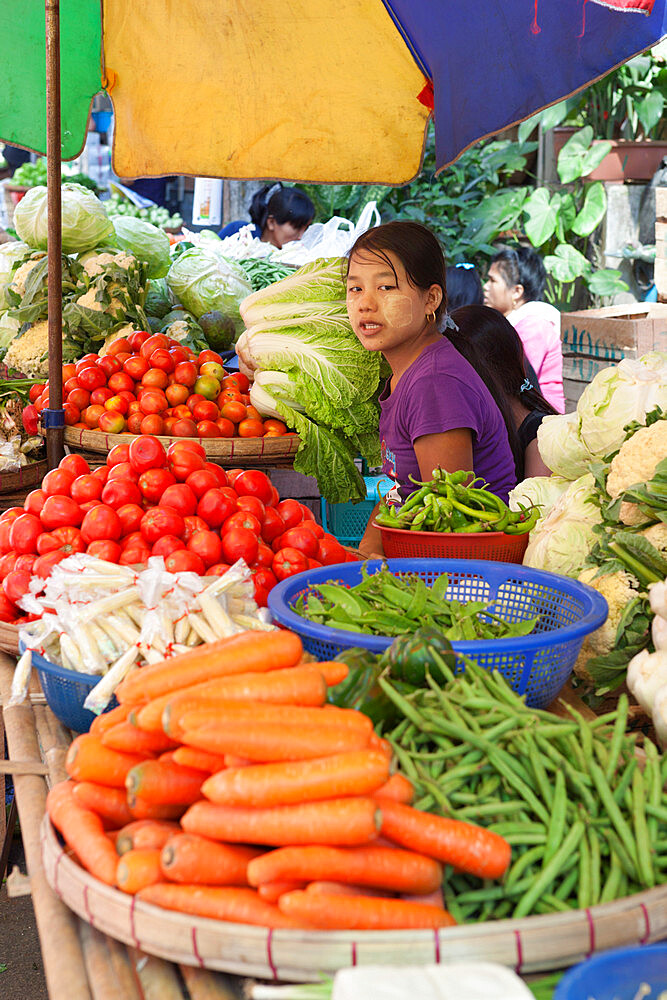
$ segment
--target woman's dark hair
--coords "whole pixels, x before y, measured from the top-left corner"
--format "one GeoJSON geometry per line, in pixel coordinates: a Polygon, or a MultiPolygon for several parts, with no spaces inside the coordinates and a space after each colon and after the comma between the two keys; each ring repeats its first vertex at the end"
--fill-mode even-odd
{"type": "Polygon", "coordinates": [[[449,311],[453,311],[467,305],[483,305],[483,290],[479,273],[473,264],[457,264],[446,268],[447,295],[449,311]]]}
{"type": "Polygon", "coordinates": [[[519,245],[515,247],[504,247],[492,257],[491,264],[496,263],[504,278],[507,285],[511,286],[521,284],[524,290],[523,297],[526,302],[541,300],[546,282],[546,271],[541,257],[533,248],[519,245]]]}
{"type": "Polygon", "coordinates": [[[443,296],[442,301],[435,314],[437,323],[447,309],[447,284],[445,258],[439,242],[429,229],[417,223],[406,221],[394,221],[369,229],[358,237],[348,254],[348,272],[350,258],[357,252],[366,252],[380,257],[396,273],[387,252],[392,252],[398,257],[404,267],[409,283],[414,287],[427,290],[434,284],[441,286],[443,296]]]}
{"type": "Polygon", "coordinates": [[[511,323],[497,310],[481,305],[472,305],[457,309],[451,316],[459,330],[447,330],[448,339],[478,373],[488,388],[503,416],[514,458],[518,481],[523,480],[524,458],[512,412],[511,399],[517,400],[529,410],[536,410],[550,415],[557,412],[545,398],[537,385],[533,386],[527,378],[527,364],[521,340],[511,323]]]}
{"type": "Polygon", "coordinates": [[[268,217],[272,216],[278,224],[291,223],[297,228],[307,226],[312,222],[315,211],[312,201],[305,193],[295,188],[283,187],[281,182],[266,185],[255,194],[251,201],[249,212],[252,221],[263,234],[268,217]]]}

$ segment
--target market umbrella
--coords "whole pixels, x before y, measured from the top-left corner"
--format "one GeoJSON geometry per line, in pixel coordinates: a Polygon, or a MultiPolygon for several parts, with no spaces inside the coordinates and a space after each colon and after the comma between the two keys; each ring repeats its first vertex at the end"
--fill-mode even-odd
{"type": "Polygon", "coordinates": [[[47,433],[50,461],[55,460],[61,423],[60,210],[60,160],[74,157],[83,149],[91,100],[103,85],[112,98],[115,112],[113,167],[121,177],[178,174],[289,179],[316,182],[406,182],[419,171],[427,122],[434,113],[437,167],[443,168],[477,139],[499,131],[570,94],[661,39],[667,27],[664,0],[384,0],[199,0],[62,0],[62,45],[60,0],[5,0],[0,10],[0,139],[49,155],[49,363],[53,433],[47,433]],[[46,52],[42,45],[46,9],[46,52]]]}

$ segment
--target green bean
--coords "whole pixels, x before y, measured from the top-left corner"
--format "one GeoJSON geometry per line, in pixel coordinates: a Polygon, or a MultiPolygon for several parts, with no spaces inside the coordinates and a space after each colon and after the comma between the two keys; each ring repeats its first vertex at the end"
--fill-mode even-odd
{"type": "Polygon", "coordinates": [[[646,803],[646,812],[653,818],[667,822],[667,808],[659,805],[656,805],[652,803],[646,803]]]}
{"type": "Polygon", "coordinates": [[[466,921],[458,899],[456,893],[449,892],[445,885],[444,900],[446,908],[457,924],[462,924],[466,921]]]}
{"type": "Polygon", "coordinates": [[[633,878],[636,876],[636,865],[632,858],[627,852],[624,845],[615,830],[609,828],[603,831],[603,832],[609,843],[612,853],[616,854],[620,862],[623,873],[628,877],[633,878]]]}
{"type": "Polygon", "coordinates": [[[599,902],[601,887],[601,847],[599,838],[594,828],[589,826],[587,833],[588,842],[590,850],[591,876],[590,884],[591,886],[591,905],[595,905],[599,902]]]}
{"type": "Polygon", "coordinates": [[[526,741],[528,753],[528,760],[533,772],[536,785],[545,804],[550,811],[553,811],[554,800],[555,796],[555,788],[549,780],[547,776],[542,757],[533,739],[531,739],[526,741]]]}
{"type": "Polygon", "coordinates": [[[549,894],[545,893],[542,898],[543,902],[551,907],[552,911],[561,912],[568,912],[573,908],[564,901],[560,899],[553,894],[549,894]]]}
{"type": "Polygon", "coordinates": [[[416,781],[421,783],[430,792],[440,809],[443,810],[445,815],[453,817],[454,811],[446,795],[442,790],[438,783],[432,780],[428,775],[424,773],[423,769],[417,766],[417,776],[416,781]]]}
{"type": "Polygon", "coordinates": [[[564,863],[577,848],[585,832],[585,825],[578,820],[570,830],[565,839],[556,853],[533,881],[530,888],[519,901],[512,915],[517,919],[526,915],[531,912],[533,908],[544,892],[553,882],[561,870],[564,863]]]}
{"type": "Polygon", "coordinates": [[[637,870],[641,883],[649,889],[655,886],[655,875],[652,860],[652,846],[649,838],[646,814],[646,792],[643,775],[636,769],[633,778],[633,808],[632,812],[634,827],[637,862],[637,870]]]}
{"type": "Polygon", "coordinates": [[[519,881],[532,864],[542,858],[543,854],[543,849],[540,844],[527,850],[514,862],[505,877],[504,884],[508,890],[519,881]]]}
{"type": "MultiPolygon", "coordinates": [[[[646,805],[648,818],[647,823],[650,843],[654,846],[658,833],[658,821],[660,817],[655,815],[651,810],[661,808],[662,792],[658,752],[654,743],[646,737],[643,744],[646,755],[646,763],[644,776],[647,787],[647,801],[646,805]]],[[[665,810],[665,819],[667,819],[667,810],[665,810]]]]}
{"type": "Polygon", "coordinates": [[[635,769],[638,765],[637,759],[634,755],[625,767],[621,778],[613,792],[614,798],[619,806],[623,803],[625,794],[631,783],[635,769]]]}
{"type": "Polygon", "coordinates": [[[513,833],[507,832],[501,836],[512,846],[531,845],[544,845],[546,842],[546,832],[537,833],[525,832],[520,829],[513,833]]]}
{"type": "Polygon", "coordinates": [[[570,898],[573,890],[578,883],[579,879],[579,869],[577,864],[563,879],[558,887],[554,891],[553,896],[564,901],[570,898]]]}
{"type": "Polygon", "coordinates": [[[490,885],[483,888],[461,892],[458,896],[459,903],[483,902],[504,900],[510,896],[516,896],[520,895],[528,889],[532,883],[534,877],[528,876],[510,887],[499,885],[490,885]]]}
{"type": "Polygon", "coordinates": [[[435,799],[429,792],[414,801],[413,806],[416,809],[420,811],[430,811],[435,805],[435,799]]]}
{"type": "Polygon", "coordinates": [[[556,773],[562,770],[573,791],[583,800],[592,817],[597,813],[597,804],[587,785],[591,783],[591,778],[587,775],[582,774],[575,769],[565,757],[538,734],[536,738],[538,745],[543,749],[545,754],[551,759],[556,766],[556,773]]]}
{"type": "Polygon", "coordinates": [[[579,845],[580,854],[579,871],[579,877],[577,897],[578,907],[583,910],[591,905],[592,892],[591,879],[591,870],[590,851],[585,833],[579,845]]]}
{"type": "Polygon", "coordinates": [[[555,853],[562,839],[565,827],[567,804],[567,796],[565,778],[562,771],[557,771],[553,801],[544,855],[544,864],[548,863],[555,853]]]}
{"type": "Polygon", "coordinates": [[[457,812],[457,818],[466,819],[477,816],[491,816],[505,814],[510,814],[523,811],[525,807],[525,803],[518,800],[511,800],[506,802],[501,801],[484,803],[464,808],[457,812]]]}
{"type": "Polygon", "coordinates": [[[609,758],[604,775],[607,782],[611,781],[617,765],[618,758],[624,739],[627,722],[629,706],[628,698],[626,694],[622,693],[619,698],[616,717],[614,727],[609,753],[609,758]]]}
{"type": "Polygon", "coordinates": [[[618,898],[618,893],[623,873],[623,869],[618,854],[612,850],[611,857],[611,862],[607,878],[600,894],[599,903],[606,903],[618,898]]]}
{"type": "Polygon", "coordinates": [[[637,861],[637,851],[631,830],[612,794],[601,768],[591,760],[589,769],[602,804],[622,842],[634,864],[635,870],[638,874],[637,861]]]}
{"type": "Polygon", "coordinates": [[[403,748],[398,744],[392,744],[392,747],[401,768],[409,779],[414,782],[418,780],[418,773],[409,753],[403,750],[403,748]]]}

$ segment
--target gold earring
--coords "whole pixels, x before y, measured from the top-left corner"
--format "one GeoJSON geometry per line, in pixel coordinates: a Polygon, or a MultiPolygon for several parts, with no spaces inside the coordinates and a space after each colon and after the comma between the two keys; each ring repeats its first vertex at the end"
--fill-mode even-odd
{"type": "Polygon", "coordinates": [[[435,323],[436,321],[436,314],[434,310],[433,312],[429,313],[427,313],[425,318],[428,323],[435,323]]]}

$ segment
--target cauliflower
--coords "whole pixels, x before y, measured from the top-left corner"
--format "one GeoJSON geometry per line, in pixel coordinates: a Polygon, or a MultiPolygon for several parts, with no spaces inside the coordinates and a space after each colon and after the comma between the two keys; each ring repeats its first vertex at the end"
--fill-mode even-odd
{"type": "Polygon", "coordinates": [[[614,573],[595,577],[598,571],[598,567],[588,567],[581,572],[578,577],[579,581],[589,585],[605,598],[609,607],[609,614],[603,625],[588,637],[588,645],[593,656],[602,655],[608,653],[614,648],[617,628],[622,615],[630,601],[634,600],[638,595],[638,581],[627,572],[619,570],[614,573]]]}
{"type": "Polygon", "coordinates": [[[102,304],[96,297],[99,291],[93,286],[82,296],[78,297],[77,302],[80,306],[96,311],[104,311],[102,304]]]}
{"type": "Polygon", "coordinates": [[[35,323],[20,337],[16,339],[10,344],[3,362],[9,367],[21,372],[27,376],[34,377],[48,376],[48,320],[44,319],[35,323]]]}
{"type": "Polygon", "coordinates": [[[33,268],[37,266],[47,253],[42,253],[33,257],[24,263],[15,271],[12,281],[9,286],[11,290],[22,297],[25,293],[25,288],[26,280],[33,268]]]}
{"type": "MultiPolygon", "coordinates": [[[[611,463],[606,483],[607,492],[615,500],[633,486],[642,484],[653,478],[657,466],[667,453],[667,419],[659,420],[647,427],[642,427],[623,444],[611,463]]],[[[621,523],[631,526],[639,525],[647,520],[637,504],[622,501],[619,516],[621,523]]]]}
{"type": "Polygon", "coordinates": [[[84,269],[90,277],[94,277],[102,273],[108,266],[113,264],[127,270],[131,263],[136,259],[131,255],[124,252],[115,253],[107,252],[103,252],[89,256],[82,261],[84,269]]]}
{"type": "Polygon", "coordinates": [[[667,523],[659,522],[641,530],[639,534],[644,536],[662,555],[667,555],[667,523]]]}

